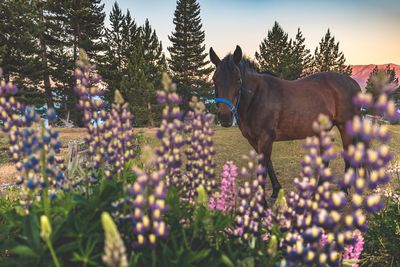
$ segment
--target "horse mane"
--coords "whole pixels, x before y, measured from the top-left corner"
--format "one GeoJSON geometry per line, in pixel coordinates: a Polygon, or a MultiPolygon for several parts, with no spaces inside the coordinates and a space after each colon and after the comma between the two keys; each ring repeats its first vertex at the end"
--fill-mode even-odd
{"type": "Polygon", "coordinates": [[[273,72],[266,70],[267,71],[262,71],[259,66],[258,63],[246,56],[244,56],[239,64],[241,68],[243,68],[244,71],[248,71],[248,70],[257,72],[257,73],[270,75],[276,77],[278,77],[278,75],[273,72]]]}
{"type": "MultiPolygon", "coordinates": [[[[273,72],[269,71],[262,71],[259,66],[257,62],[246,56],[243,56],[243,57],[239,64],[239,68],[242,75],[246,73],[247,72],[255,72],[260,74],[264,74],[271,75],[271,76],[278,77],[278,75],[273,72]]],[[[224,57],[221,61],[221,63],[225,64],[228,69],[231,69],[234,63],[233,62],[233,58],[232,54],[228,54],[228,55],[224,57]]]]}

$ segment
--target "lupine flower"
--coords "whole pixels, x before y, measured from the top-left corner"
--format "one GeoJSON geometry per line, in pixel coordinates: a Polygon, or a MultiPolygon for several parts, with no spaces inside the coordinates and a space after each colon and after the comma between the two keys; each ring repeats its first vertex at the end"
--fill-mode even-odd
{"type": "Polygon", "coordinates": [[[160,141],[161,145],[156,150],[155,155],[147,149],[143,149],[146,156],[144,164],[145,169],[134,168],[137,178],[133,185],[130,185],[128,191],[128,197],[113,203],[114,213],[121,223],[130,218],[132,224],[135,237],[133,247],[142,247],[146,245],[155,246],[158,239],[166,237],[168,233],[168,227],[163,218],[168,208],[165,201],[167,186],[174,186],[181,190],[182,182],[181,176],[182,153],[180,150],[184,144],[183,131],[183,114],[180,110],[178,105],[181,101],[180,97],[176,94],[176,88],[165,74],[163,78],[164,91],[159,91],[157,97],[160,104],[164,104],[163,117],[160,128],[157,132],[157,137],[160,141]],[[126,214],[126,208],[130,211],[126,214]]]}
{"type": "MultiPolygon", "coordinates": [[[[378,194],[386,198],[387,199],[389,199],[395,203],[400,204],[400,189],[396,188],[392,186],[388,185],[389,186],[381,186],[377,187],[374,191],[378,194]]],[[[400,181],[400,166],[399,162],[393,162],[386,170],[387,175],[391,178],[392,181],[396,179],[399,183],[400,181]]]]}
{"type": "Polygon", "coordinates": [[[156,137],[160,140],[160,145],[156,151],[158,158],[158,164],[166,171],[166,180],[168,185],[172,185],[177,187],[181,187],[182,177],[181,169],[182,163],[182,153],[181,149],[185,142],[183,135],[183,130],[184,126],[183,121],[183,113],[178,106],[181,102],[181,98],[176,93],[176,86],[172,84],[168,76],[164,74],[163,79],[164,91],[159,91],[157,95],[158,102],[164,106],[162,114],[162,119],[160,127],[157,131],[156,137]]]}
{"type": "MultiPolygon", "coordinates": [[[[49,193],[49,197],[53,198],[57,196],[57,191],[62,190],[65,181],[63,172],[65,168],[63,157],[60,154],[61,148],[61,144],[58,140],[58,132],[54,131],[51,127],[45,127],[44,123],[36,113],[34,109],[30,107],[24,108],[13,96],[17,91],[17,87],[11,83],[5,83],[3,80],[0,85],[0,118],[4,124],[3,131],[8,133],[9,145],[8,155],[15,164],[17,172],[16,183],[21,186],[20,203],[24,209],[25,213],[29,213],[29,207],[33,201],[40,198],[43,188],[49,193]]],[[[54,110],[48,110],[48,119],[54,118],[54,110]]]]}
{"type": "Polygon", "coordinates": [[[137,168],[134,168],[137,178],[135,182],[131,187],[129,191],[133,200],[133,204],[131,216],[132,224],[135,237],[134,247],[140,247],[147,244],[154,246],[158,238],[163,238],[167,236],[168,228],[163,218],[168,208],[165,201],[167,187],[163,179],[165,174],[164,170],[162,169],[155,170],[148,174],[144,171],[137,168]]]}
{"type": "Polygon", "coordinates": [[[40,228],[41,230],[40,235],[42,239],[46,242],[47,242],[51,239],[50,238],[52,232],[52,228],[48,217],[44,215],[43,214],[40,218],[40,228]]]}
{"type": "MultiPolygon", "coordinates": [[[[397,122],[400,118],[400,112],[395,105],[394,101],[389,100],[391,94],[399,87],[395,83],[391,83],[387,74],[383,72],[380,72],[371,79],[375,87],[379,89],[379,94],[375,97],[374,102],[369,105],[374,111],[378,111],[383,117],[391,122],[397,122]]],[[[369,94],[363,95],[359,94],[354,101],[356,105],[360,105],[362,101],[359,100],[367,98],[372,98],[372,95],[368,96],[369,94]]]]}
{"type": "Polygon", "coordinates": [[[225,212],[230,211],[234,209],[236,205],[236,197],[237,192],[236,183],[236,178],[238,174],[237,171],[237,166],[233,162],[229,161],[223,165],[223,169],[221,183],[219,191],[217,197],[210,197],[209,202],[209,208],[219,210],[225,212]]]}
{"type": "Polygon", "coordinates": [[[49,219],[46,215],[42,215],[40,218],[40,228],[41,230],[40,235],[43,240],[46,244],[48,248],[50,251],[53,261],[54,266],[59,267],[61,266],[57,257],[54,250],[51,240],[52,229],[51,224],[49,219]]]}
{"type": "Polygon", "coordinates": [[[103,212],[101,216],[101,220],[105,235],[104,250],[104,254],[102,257],[104,263],[111,267],[125,267],[129,265],[127,259],[125,246],[116,226],[110,215],[107,212],[103,212]]]}
{"type": "Polygon", "coordinates": [[[95,72],[95,67],[90,64],[85,52],[81,49],[80,54],[80,59],[77,63],[77,67],[74,74],[76,79],[75,93],[79,96],[78,108],[82,110],[83,114],[83,122],[87,131],[85,141],[89,147],[88,153],[92,160],[92,169],[97,170],[103,165],[105,177],[110,178],[113,174],[118,174],[122,172],[126,163],[135,156],[134,150],[136,146],[133,134],[132,114],[128,111],[128,104],[124,102],[122,97],[117,89],[115,93],[115,101],[109,114],[105,110],[105,105],[102,99],[104,91],[101,85],[102,78],[99,74],[95,72]]]}
{"type": "Polygon", "coordinates": [[[104,137],[107,144],[107,160],[108,167],[106,171],[106,176],[110,177],[113,174],[118,174],[122,172],[126,163],[135,157],[135,152],[136,144],[134,140],[133,126],[132,124],[133,116],[128,109],[128,104],[124,100],[121,94],[116,89],[115,94],[115,98],[109,118],[111,128],[106,131],[104,137]]]}
{"type": "Polygon", "coordinates": [[[185,153],[187,157],[186,169],[185,186],[184,190],[186,193],[186,197],[190,199],[194,199],[195,191],[198,186],[202,185],[208,194],[212,195],[213,191],[216,187],[215,174],[215,167],[216,165],[214,159],[215,152],[212,139],[214,132],[211,127],[214,116],[210,114],[205,113],[205,105],[194,96],[189,106],[193,109],[186,115],[186,120],[191,121],[191,123],[185,126],[185,132],[187,135],[186,144],[187,142],[187,148],[185,153]]]}
{"type": "Polygon", "coordinates": [[[356,262],[356,264],[353,264],[352,267],[357,267],[359,266],[358,263],[357,263],[363,250],[364,243],[364,239],[360,232],[354,232],[353,235],[354,238],[355,236],[355,242],[354,244],[350,244],[344,247],[343,258],[345,260],[352,260],[356,262]]]}
{"type": "MultiPolygon", "coordinates": [[[[297,191],[289,193],[287,217],[292,223],[281,245],[285,249],[286,259],[282,262],[282,266],[295,266],[301,263],[308,265],[318,265],[340,266],[339,254],[348,246],[354,245],[357,241],[353,231],[359,230],[364,232],[367,228],[365,211],[370,212],[376,212],[384,206],[378,194],[367,194],[379,186],[388,182],[389,177],[385,169],[392,156],[388,146],[383,144],[374,149],[369,146],[371,141],[377,141],[383,143],[387,142],[390,138],[387,126],[365,121],[358,117],[347,123],[346,128],[347,132],[358,142],[349,146],[342,156],[350,163],[351,168],[337,181],[342,188],[349,188],[354,187],[355,193],[351,196],[350,206],[344,212],[343,208],[346,204],[346,199],[344,193],[331,191],[330,185],[334,178],[330,169],[324,166],[324,161],[334,159],[335,153],[329,150],[333,147],[331,141],[333,137],[327,130],[332,126],[326,117],[320,116],[318,122],[313,125],[319,137],[308,138],[305,142],[305,147],[310,152],[305,157],[302,163],[302,180],[295,180],[297,191]]],[[[374,103],[371,96],[360,95],[354,100],[357,105],[372,106],[385,113],[389,118],[394,119],[390,110],[392,105],[385,90],[374,103]]]]}
{"type": "Polygon", "coordinates": [[[351,243],[351,238],[348,238],[346,229],[339,232],[335,226],[339,224],[341,219],[340,213],[346,202],[344,193],[340,192],[330,192],[330,186],[333,176],[329,168],[325,167],[324,161],[333,159],[336,155],[331,149],[333,149],[333,134],[327,131],[332,126],[326,116],[320,116],[318,122],[314,124],[314,130],[318,133],[318,137],[311,137],[306,139],[304,147],[310,152],[304,158],[302,162],[302,180],[295,179],[295,183],[297,191],[290,193],[288,197],[288,208],[285,214],[286,218],[290,222],[287,229],[281,228],[287,234],[281,245],[286,253],[285,266],[294,266],[300,263],[311,265],[316,264],[317,266],[327,264],[331,266],[339,266],[339,253],[347,241],[351,243]]]}
{"type": "Polygon", "coordinates": [[[85,140],[89,147],[88,153],[92,158],[92,167],[96,169],[100,168],[103,158],[105,158],[106,146],[104,138],[106,128],[111,130],[111,122],[108,118],[108,115],[104,108],[104,103],[101,98],[105,91],[98,85],[101,80],[101,76],[94,72],[96,67],[90,65],[89,60],[86,54],[83,50],[80,50],[80,56],[74,74],[76,81],[76,85],[74,89],[79,98],[78,107],[83,113],[82,120],[86,129],[87,133],[85,140]]]}
{"type": "Polygon", "coordinates": [[[265,170],[259,162],[263,155],[257,155],[256,151],[251,151],[249,156],[244,156],[243,160],[247,162],[247,166],[242,168],[239,173],[240,177],[246,182],[239,188],[238,195],[238,206],[236,210],[235,222],[236,228],[233,232],[235,236],[239,237],[245,241],[259,236],[261,232],[262,222],[266,214],[265,210],[266,202],[266,194],[265,192],[266,180],[263,174],[265,170]]]}

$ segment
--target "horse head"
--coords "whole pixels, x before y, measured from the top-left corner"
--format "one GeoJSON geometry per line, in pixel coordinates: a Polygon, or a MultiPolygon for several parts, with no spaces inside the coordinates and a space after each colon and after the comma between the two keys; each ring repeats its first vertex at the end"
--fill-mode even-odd
{"type": "Polygon", "coordinates": [[[238,118],[237,109],[240,101],[240,97],[242,86],[242,81],[239,66],[239,64],[242,58],[242,49],[237,45],[233,55],[228,55],[221,60],[214,51],[213,48],[210,48],[210,57],[211,61],[216,67],[213,77],[213,81],[215,88],[215,100],[218,104],[218,110],[217,117],[223,127],[228,127],[232,126],[234,117],[238,118]]]}

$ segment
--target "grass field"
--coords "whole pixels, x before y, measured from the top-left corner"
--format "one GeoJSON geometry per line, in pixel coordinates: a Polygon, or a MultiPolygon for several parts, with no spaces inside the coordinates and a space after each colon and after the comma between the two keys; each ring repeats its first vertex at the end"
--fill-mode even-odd
{"type": "MultiPolygon", "coordinates": [[[[302,140],[294,141],[278,142],[274,143],[272,158],[275,170],[279,180],[284,188],[289,191],[293,185],[292,180],[299,175],[300,169],[300,161],[305,153],[301,146],[302,140]]],[[[228,128],[216,127],[214,137],[217,154],[216,159],[219,167],[218,172],[220,172],[221,165],[226,161],[231,160],[237,163],[241,163],[241,155],[248,153],[251,148],[247,141],[242,135],[240,131],[237,127],[228,128]]],[[[12,181],[15,174],[14,166],[10,163],[8,158],[5,153],[7,146],[7,137],[4,135],[0,135],[0,184],[12,181]]],[[[60,139],[63,144],[63,149],[65,150],[69,141],[73,140],[82,139],[85,133],[85,129],[59,129],[60,133],[60,139]]],[[[390,146],[395,155],[395,161],[400,157],[400,126],[389,126],[393,136],[390,146]]],[[[157,145],[157,141],[155,137],[156,129],[141,128],[136,130],[136,132],[142,132],[144,137],[144,142],[153,147],[157,145]]],[[[343,160],[340,158],[330,163],[334,173],[339,175],[343,173],[344,165],[343,160]]],[[[341,151],[341,143],[339,135],[337,131],[335,144],[338,151],[341,151]]]]}

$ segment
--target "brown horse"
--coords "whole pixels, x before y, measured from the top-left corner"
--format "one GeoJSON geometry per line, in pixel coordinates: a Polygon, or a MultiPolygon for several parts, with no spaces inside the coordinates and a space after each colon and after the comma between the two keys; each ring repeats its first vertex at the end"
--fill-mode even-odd
{"type": "MultiPolygon", "coordinates": [[[[233,122],[233,117],[237,117],[238,125],[243,135],[257,152],[265,154],[263,164],[266,168],[272,184],[272,198],[276,198],[281,187],[274,172],[271,160],[272,145],[274,141],[281,141],[303,139],[314,134],[311,123],[316,120],[320,113],[327,115],[339,130],[342,140],[344,150],[353,142],[352,138],[346,134],[345,123],[360,111],[353,105],[353,99],[361,90],[358,84],[351,78],[341,74],[330,72],[317,73],[294,81],[283,80],[270,74],[258,72],[250,61],[242,58],[242,50],[238,45],[233,55],[228,55],[221,60],[211,47],[210,50],[210,58],[216,68],[213,78],[216,98],[218,105],[218,119],[223,127],[230,127],[233,122]]],[[[345,162],[346,170],[349,166],[349,162],[345,162]]]]}

